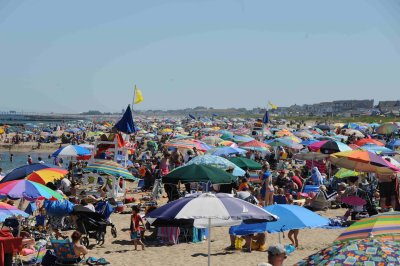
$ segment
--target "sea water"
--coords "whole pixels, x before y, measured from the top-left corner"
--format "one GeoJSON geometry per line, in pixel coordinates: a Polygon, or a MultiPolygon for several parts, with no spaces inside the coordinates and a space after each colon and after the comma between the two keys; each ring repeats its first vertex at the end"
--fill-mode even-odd
{"type": "MultiPolygon", "coordinates": [[[[17,167],[22,166],[27,164],[27,159],[29,154],[31,156],[34,163],[35,163],[39,162],[38,158],[41,157],[44,162],[48,164],[53,164],[54,158],[50,157],[49,159],[49,153],[31,152],[0,152],[0,167],[4,173],[5,173],[17,167]],[[14,160],[10,161],[10,155],[13,154],[13,159],[14,160]]],[[[69,160],[64,160],[64,165],[69,162],[67,161],[69,160]]]]}

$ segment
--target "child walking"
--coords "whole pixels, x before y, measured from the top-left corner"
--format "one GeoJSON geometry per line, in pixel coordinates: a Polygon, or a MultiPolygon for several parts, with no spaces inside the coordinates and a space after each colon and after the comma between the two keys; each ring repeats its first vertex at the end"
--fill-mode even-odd
{"type": "Polygon", "coordinates": [[[141,239],[141,230],[144,230],[145,227],[142,219],[140,215],[139,214],[139,210],[138,206],[133,206],[132,209],[131,222],[130,226],[131,236],[131,240],[133,241],[135,248],[135,250],[137,250],[137,246],[139,243],[142,247],[142,250],[146,249],[141,239]],[[143,227],[141,229],[139,222],[141,223],[143,227]]]}

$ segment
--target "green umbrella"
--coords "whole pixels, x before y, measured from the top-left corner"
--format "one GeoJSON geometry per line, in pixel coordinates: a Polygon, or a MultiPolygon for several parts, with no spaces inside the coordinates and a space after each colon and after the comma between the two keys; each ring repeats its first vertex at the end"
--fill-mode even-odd
{"type": "Polygon", "coordinates": [[[215,167],[207,165],[200,165],[192,164],[194,165],[189,165],[178,168],[174,170],[162,178],[162,182],[165,183],[176,184],[180,181],[182,183],[198,182],[202,183],[223,184],[228,184],[234,181],[238,178],[233,175],[215,167]]]}
{"type": "Polygon", "coordinates": [[[262,169],[262,165],[259,163],[253,160],[241,157],[235,157],[229,159],[230,161],[239,167],[243,169],[255,170],[259,170],[262,169]]]}
{"type": "Polygon", "coordinates": [[[343,168],[341,168],[335,175],[336,178],[346,178],[352,176],[358,176],[360,173],[356,171],[351,170],[343,168]]]}

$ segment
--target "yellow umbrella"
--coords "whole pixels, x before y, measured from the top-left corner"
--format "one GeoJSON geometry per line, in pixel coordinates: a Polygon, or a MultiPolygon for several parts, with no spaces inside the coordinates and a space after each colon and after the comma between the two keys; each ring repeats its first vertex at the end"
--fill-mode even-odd
{"type": "Polygon", "coordinates": [[[164,129],[163,129],[159,132],[164,133],[170,133],[174,131],[170,128],[166,128],[164,129]]]}

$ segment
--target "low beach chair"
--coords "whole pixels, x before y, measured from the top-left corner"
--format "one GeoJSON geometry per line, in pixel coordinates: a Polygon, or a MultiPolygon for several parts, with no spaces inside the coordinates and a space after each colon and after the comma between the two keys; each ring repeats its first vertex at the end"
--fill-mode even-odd
{"type": "Polygon", "coordinates": [[[41,264],[46,253],[46,246],[44,245],[42,246],[40,246],[37,252],[37,255],[30,260],[28,261],[22,261],[21,259],[21,265],[25,265],[32,266],[41,265],[41,264]]]}
{"type": "Polygon", "coordinates": [[[57,265],[80,265],[80,263],[84,261],[81,258],[76,256],[73,248],[72,244],[69,239],[61,240],[51,239],[50,241],[57,257],[56,264],[57,265]]]}

